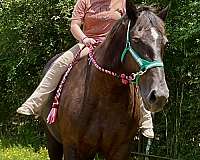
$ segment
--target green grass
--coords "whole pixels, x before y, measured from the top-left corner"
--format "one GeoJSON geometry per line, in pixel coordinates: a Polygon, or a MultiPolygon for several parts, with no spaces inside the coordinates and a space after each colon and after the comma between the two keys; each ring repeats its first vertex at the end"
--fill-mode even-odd
{"type": "MultiPolygon", "coordinates": [[[[18,123],[12,123],[8,125],[0,125],[0,160],[49,160],[48,153],[46,147],[46,138],[44,134],[44,130],[43,128],[38,121],[27,119],[29,120],[25,123],[24,123],[24,119],[22,119],[23,121],[18,123]]],[[[95,160],[103,160],[100,155],[96,155],[95,160]]]]}
{"type": "Polygon", "coordinates": [[[48,155],[46,147],[46,138],[44,135],[44,130],[42,126],[40,125],[39,121],[25,117],[25,118],[18,120],[17,123],[14,121],[10,123],[5,125],[1,124],[0,127],[0,160],[49,160],[48,155]],[[26,119],[27,121],[23,120],[26,119]]]}
{"type": "Polygon", "coordinates": [[[16,145],[8,147],[4,147],[0,140],[0,160],[48,160],[48,154],[46,148],[42,148],[41,146],[38,151],[34,151],[36,150],[30,146],[29,147],[17,146],[16,145]]]}
{"type": "MultiPolygon", "coordinates": [[[[46,147],[40,147],[36,149],[31,145],[27,146],[23,146],[19,144],[11,144],[12,139],[11,141],[10,137],[8,141],[7,139],[1,137],[0,142],[0,160],[49,160],[48,153],[46,147]]],[[[95,158],[95,160],[102,160],[104,159],[97,155],[95,158]]],[[[130,160],[135,160],[135,158],[131,158],[130,156],[130,160]]]]}

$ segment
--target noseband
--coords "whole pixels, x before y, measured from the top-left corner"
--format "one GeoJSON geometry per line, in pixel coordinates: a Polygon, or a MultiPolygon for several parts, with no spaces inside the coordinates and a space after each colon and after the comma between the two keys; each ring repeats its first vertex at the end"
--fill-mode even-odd
{"type": "Polygon", "coordinates": [[[129,21],[128,26],[126,38],[126,46],[123,51],[121,57],[121,61],[122,63],[124,59],[126,54],[129,53],[130,53],[133,58],[138,64],[140,66],[140,70],[138,71],[142,74],[138,74],[136,78],[135,79],[135,83],[138,84],[139,82],[140,76],[144,74],[147,70],[155,67],[164,67],[164,66],[163,62],[157,60],[151,61],[146,60],[140,57],[138,53],[133,49],[131,45],[129,35],[130,37],[130,27],[131,21],[129,21]]]}

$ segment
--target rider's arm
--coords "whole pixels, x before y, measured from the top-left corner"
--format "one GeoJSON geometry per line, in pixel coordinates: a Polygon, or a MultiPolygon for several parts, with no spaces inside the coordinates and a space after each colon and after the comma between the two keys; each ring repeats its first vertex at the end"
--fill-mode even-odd
{"type": "Polygon", "coordinates": [[[72,19],[71,24],[71,29],[70,29],[73,36],[80,42],[86,45],[87,46],[88,46],[95,43],[96,41],[92,38],[88,38],[81,29],[81,25],[84,24],[84,19],[87,18],[85,15],[87,9],[86,0],[77,0],[77,2],[75,6],[73,11],[71,21],[72,19]]]}
{"type": "Polygon", "coordinates": [[[81,20],[77,19],[73,19],[71,22],[71,26],[70,30],[72,34],[74,37],[75,38],[80,42],[82,42],[84,39],[85,38],[87,37],[83,32],[81,29],[81,24],[82,24],[81,20]]]}
{"type": "Polygon", "coordinates": [[[96,42],[93,38],[89,38],[85,35],[81,29],[81,24],[82,24],[81,20],[76,19],[75,21],[75,19],[71,21],[71,29],[70,29],[73,36],[80,42],[86,45],[87,46],[89,46],[95,44],[96,42]]]}

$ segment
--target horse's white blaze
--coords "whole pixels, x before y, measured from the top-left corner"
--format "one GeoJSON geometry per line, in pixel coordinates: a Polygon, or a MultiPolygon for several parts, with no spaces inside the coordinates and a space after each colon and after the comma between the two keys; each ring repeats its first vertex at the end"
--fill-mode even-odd
{"type": "Polygon", "coordinates": [[[153,26],[151,29],[151,35],[153,38],[153,42],[155,43],[152,43],[152,48],[156,54],[157,50],[157,39],[159,38],[159,34],[153,26]]]}
{"type": "Polygon", "coordinates": [[[158,38],[159,36],[159,35],[155,28],[153,26],[151,29],[151,34],[155,42],[158,38]]]}

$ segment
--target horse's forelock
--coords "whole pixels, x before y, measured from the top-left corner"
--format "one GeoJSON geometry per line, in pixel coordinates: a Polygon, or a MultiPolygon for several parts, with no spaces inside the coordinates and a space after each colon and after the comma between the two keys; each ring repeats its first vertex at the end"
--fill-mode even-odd
{"type": "MultiPolygon", "coordinates": [[[[136,19],[136,24],[134,23],[131,27],[139,25],[145,28],[155,27],[159,32],[164,35],[165,33],[164,26],[164,22],[153,12],[151,8],[147,7],[143,7],[143,8],[138,16],[137,21],[136,19]]],[[[112,42],[117,39],[123,35],[124,38],[120,40],[121,45],[123,42],[125,47],[126,35],[127,30],[124,28],[127,28],[129,20],[128,16],[126,15],[124,15],[121,19],[116,22],[111,30],[107,36],[106,40],[102,43],[102,46],[106,46],[110,45],[110,42],[112,42]]],[[[108,64],[111,66],[115,66],[119,63],[119,59],[118,54],[117,56],[115,52],[110,52],[109,54],[107,53],[103,56],[106,56],[107,59],[111,59],[112,61],[113,62],[108,64]]],[[[117,46],[115,44],[115,49],[121,46],[119,43],[117,46]]]]}
{"type": "MultiPolygon", "coordinates": [[[[137,21],[143,26],[146,27],[150,26],[150,24],[154,27],[160,32],[164,35],[165,34],[164,23],[156,14],[159,12],[159,8],[154,5],[148,6],[142,5],[138,5],[137,8],[137,10],[139,14],[137,21]]],[[[113,27],[108,35],[108,37],[113,38],[113,37],[118,31],[121,26],[122,28],[122,25],[127,25],[128,23],[128,18],[125,14],[121,19],[117,21],[113,27]]]]}
{"type": "Polygon", "coordinates": [[[160,10],[159,9],[157,6],[153,5],[149,6],[145,5],[137,5],[136,7],[138,12],[146,11],[150,11],[156,13],[160,10]]]}
{"type": "Polygon", "coordinates": [[[150,10],[143,10],[142,12],[141,10],[140,16],[139,16],[137,21],[137,25],[140,25],[144,27],[145,28],[152,27],[150,26],[154,27],[160,32],[164,35],[165,34],[164,23],[155,13],[150,10]]]}

